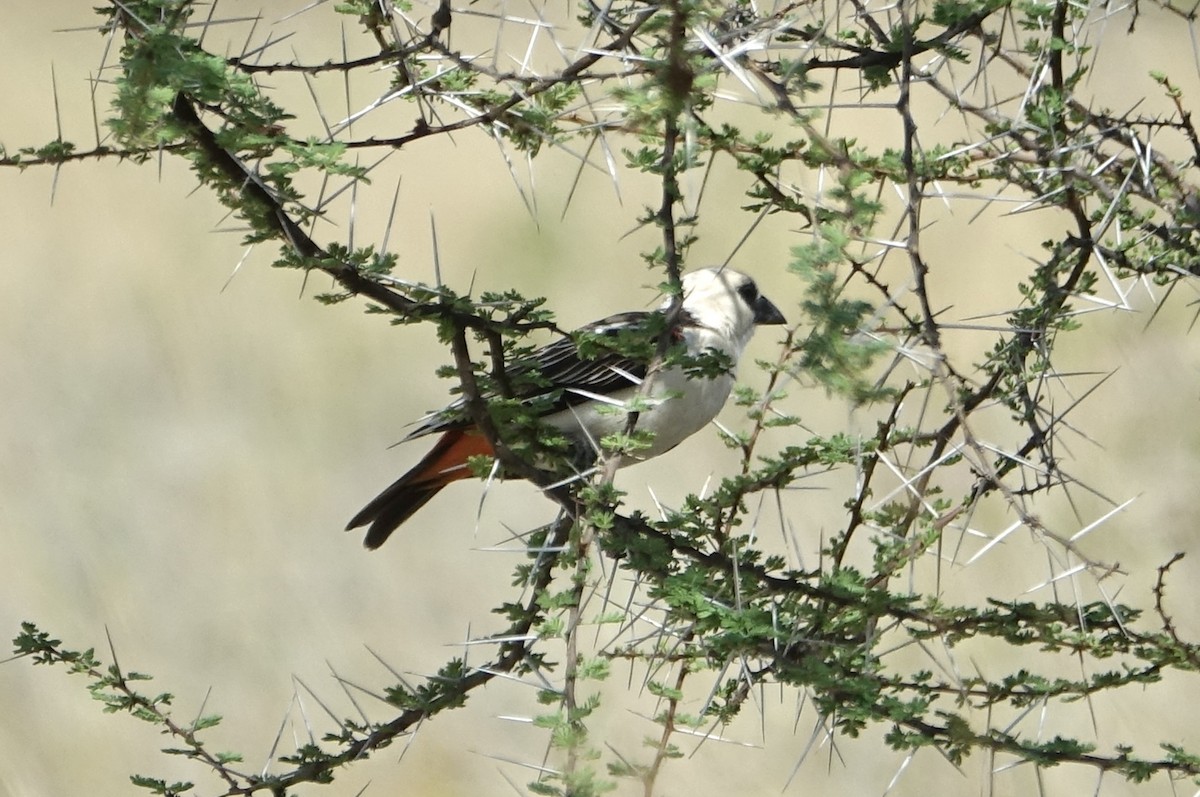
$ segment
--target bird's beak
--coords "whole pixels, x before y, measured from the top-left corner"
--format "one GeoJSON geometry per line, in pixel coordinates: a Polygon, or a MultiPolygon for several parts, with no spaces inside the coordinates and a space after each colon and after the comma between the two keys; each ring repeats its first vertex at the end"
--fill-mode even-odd
{"type": "Polygon", "coordinates": [[[758,325],[780,325],[786,323],[786,319],[777,307],[764,296],[760,295],[757,299],[754,305],[754,322],[758,325]]]}

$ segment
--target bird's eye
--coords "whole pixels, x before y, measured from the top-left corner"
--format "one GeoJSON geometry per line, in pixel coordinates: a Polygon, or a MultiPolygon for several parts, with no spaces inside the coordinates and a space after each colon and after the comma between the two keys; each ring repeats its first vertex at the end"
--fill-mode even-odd
{"type": "Polygon", "coordinates": [[[753,280],[748,280],[737,288],[737,292],[745,301],[749,307],[754,307],[758,299],[759,295],[758,289],[753,280]]]}

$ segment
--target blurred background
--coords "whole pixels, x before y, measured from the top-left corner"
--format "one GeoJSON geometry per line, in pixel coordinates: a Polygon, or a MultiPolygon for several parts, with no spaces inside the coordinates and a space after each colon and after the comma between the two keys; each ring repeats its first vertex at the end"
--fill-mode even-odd
{"type": "MultiPolygon", "coordinates": [[[[506,598],[517,553],[492,551],[518,529],[553,518],[552,507],[522,483],[494,486],[482,505],[476,482],[452,486],[377,553],[341,530],[352,513],[424,453],[423,443],[389,449],[414,419],[445,402],[450,385],[433,374],[446,359],[429,328],[392,326],[354,300],[329,308],[311,300],[329,281],[269,267],[274,251],[246,251],[223,210],[175,158],[143,164],[96,161],[0,172],[0,213],[4,226],[0,348],[0,634],[11,638],[28,619],[75,648],[96,647],[99,655],[155,677],[147,692],[172,691],[179,719],[222,713],[209,745],[245,754],[247,771],[266,767],[277,733],[282,751],[332,727],[318,700],[345,717],[356,713],[333,674],[376,691],[393,680],[377,657],[415,681],[463,650],[463,640],[502,627],[489,610],[506,598]]],[[[460,291],[511,288],[546,297],[565,327],[657,301],[638,257],[658,242],[634,220],[655,196],[650,182],[622,173],[619,182],[561,152],[509,166],[492,140],[476,129],[393,152],[353,212],[357,244],[382,241],[399,179],[399,210],[389,224],[400,277],[431,281],[436,253],[444,280],[460,291]]],[[[1157,288],[1135,292],[1132,310],[1090,314],[1059,367],[1094,374],[1117,370],[1074,416],[1094,440],[1077,439],[1070,466],[1083,482],[1129,507],[1085,542],[1097,559],[1120,562],[1127,574],[1077,588],[1147,605],[1157,565],[1195,543],[1200,346],[1193,328],[1195,291],[1180,287],[1153,319],[1157,288]]],[[[801,760],[817,718],[789,692],[766,691],[726,737],[666,767],[660,793],[735,794],[921,794],[934,785],[944,793],[1132,793],[1132,787],[1079,770],[988,772],[1004,763],[973,758],[959,770],[930,752],[897,778],[904,758],[883,746],[877,729],[801,760]]],[[[131,772],[213,786],[201,769],[157,752],[170,742],[131,717],[103,715],[78,678],[16,660],[0,667],[0,796],[129,793],[131,772]]],[[[526,686],[493,682],[462,709],[437,717],[409,741],[341,773],[328,794],[395,792],[435,795],[505,793],[531,779],[546,743],[545,732],[508,718],[538,711],[526,686]]],[[[63,137],[89,148],[95,121],[90,84],[107,46],[86,3],[9,7],[0,30],[0,142],[11,150],[63,137]]],[[[935,219],[923,242],[943,303],[961,320],[1001,311],[1014,304],[1014,284],[1062,220],[999,206],[935,219]]],[[[1144,99],[1153,113],[1151,68],[1167,70],[1189,98],[1200,97],[1191,44],[1183,24],[1146,16],[1131,36],[1122,24],[1095,33],[1104,44],[1091,79],[1095,95],[1121,110],[1144,99]]],[[[1045,723],[1151,745],[1163,740],[1200,745],[1193,710],[1197,685],[1180,681],[1056,712],[1045,723]]],[[[752,214],[703,217],[691,265],[726,262],[753,275],[789,318],[797,319],[800,284],[786,274],[789,248],[804,241],[783,219],[752,228],[752,214]]],[[[622,473],[631,506],[653,511],[653,494],[668,505],[737,467],[736,456],[706,432],[667,457],[622,473]]],[[[1044,574],[1016,541],[985,564],[944,566],[939,576],[949,597],[1050,599],[1044,574]]],[[[333,11],[280,1],[238,4],[237,14],[259,12],[273,34],[295,34],[278,59],[322,60],[341,45],[333,11]]],[[[807,565],[844,518],[838,482],[816,480],[787,498],[807,565]]],[[[654,727],[619,671],[598,737],[636,759],[654,727]]],[[[874,422],[816,390],[790,396],[814,432],[861,428],[874,422]]],[[[1169,592],[1183,632],[1195,638],[1198,557],[1175,566],[1169,592]]],[[[897,136],[895,113],[879,110],[832,117],[874,147],[897,136]]],[[[1111,507],[1085,493],[1076,508],[1049,502],[1043,520],[1068,535],[1111,507]]],[[[340,118],[347,103],[340,77],[315,87],[326,117],[340,118]]],[[[1010,651],[981,651],[970,665],[994,675],[1009,665],[1010,651]]],[[[746,361],[776,357],[780,333],[760,333],[746,361]]],[[[964,332],[956,345],[968,364],[992,339],[964,332]]],[[[364,121],[364,135],[401,123],[401,109],[364,121]]],[[[715,174],[709,193],[736,190],[735,176],[715,174]]],[[[382,77],[349,103],[359,107],[387,82],[382,77]]],[[[317,238],[341,241],[347,227],[328,226],[317,238]]],[[[976,518],[995,534],[1012,518],[976,518]]],[[[314,119],[299,119],[294,134],[318,131],[314,119]]],[[[299,108],[308,89],[300,82],[289,88],[299,108]]],[[[742,379],[761,386],[763,375],[748,367],[742,379]]]]}

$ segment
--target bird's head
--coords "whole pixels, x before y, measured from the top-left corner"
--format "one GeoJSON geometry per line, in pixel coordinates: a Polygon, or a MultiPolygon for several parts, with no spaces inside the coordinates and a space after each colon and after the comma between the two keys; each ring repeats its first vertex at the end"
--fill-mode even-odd
{"type": "Polygon", "coordinates": [[[752,335],[756,326],[785,324],[786,320],[777,307],[759,292],[754,280],[746,275],[728,268],[712,267],[691,271],[682,277],[682,308],[692,322],[728,338],[734,345],[735,353],[739,353],[752,335]]]}

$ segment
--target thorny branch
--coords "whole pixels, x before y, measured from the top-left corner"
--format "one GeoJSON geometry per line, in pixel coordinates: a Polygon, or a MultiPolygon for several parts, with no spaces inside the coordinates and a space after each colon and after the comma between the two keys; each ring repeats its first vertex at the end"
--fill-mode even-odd
{"type": "MultiPolygon", "coordinates": [[[[586,731],[583,628],[601,554],[635,577],[619,635],[594,654],[645,664],[647,685],[662,667],[674,667],[652,761],[638,772],[648,796],[661,779],[699,673],[716,672],[694,724],[731,725],[757,686],[778,682],[812,698],[820,726],[854,734],[870,723],[890,726],[889,745],[910,753],[930,744],[955,764],[973,750],[1005,752],[1039,764],[1075,763],[1128,776],[1200,774],[1194,759],[1096,752],[1074,739],[1046,744],[990,718],[992,709],[1086,698],[1123,686],[1153,684],[1167,669],[1200,670],[1200,656],[1164,608],[1167,565],[1161,566],[1152,604],[1162,630],[1144,631],[1137,611],[1107,598],[1038,604],[989,597],[981,607],[943,602],[941,568],[965,566],[946,543],[975,544],[969,524],[990,502],[1017,519],[1009,530],[981,535],[977,558],[1023,527],[1046,548],[1050,581],[1084,571],[1098,584],[1118,570],[1083,554],[1074,534],[1038,516],[1036,499],[1083,485],[1065,466],[1068,425],[1056,344],[1076,327],[1076,303],[1127,305],[1132,284],[1179,284],[1200,273],[1200,204],[1195,174],[1200,142],[1179,83],[1156,78],[1166,100],[1161,113],[1115,113],[1086,92],[1084,57],[1099,9],[1068,3],[800,3],[763,6],[693,2],[587,4],[577,20],[520,20],[507,10],[439,3],[425,22],[380,1],[354,6],[374,54],[268,61],[286,36],[218,51],[209,25],[189,22],[195,3],[113,2],[105,31],[122,45],[113,124],[117,141],[78,151],[59,135],[50,145],[0,152],[0,166],[58,165],[93,158],[189,157],[201,181],[250,224],[252,240],[279,243],[282,264],[329,274],[346,298],[361,297],[399,319],[439,324],[455,367],[466,411],[491,442],[505,473],[533,480],[560,511],[558,521],[531,534],[540,551],[522,573],[523,601],[504,607],[509,621],[492,662],[397,694],[394,717],[361,729],[345,724],[337,751],[315,753],[282,776],[260,779],[231,770],[162,714],[155,718],[221,778],[228,794],[286,790],[331,776],[502,674],[545,673],[543,623],[563,617],[562,730],[586,731]],[[291,173],[309,171],[363,186],[370,171],[342,162],[347,151],[434,151],[453,134],[483,131],[510,153],[570,152],[575,141],[626,155],[625,169],[651,175],[656,187],[641,223],[658,228],[662,244],[647,258],[676,289],[695,233],[712,219],[779,218],[804,282],[804,323],[787,332],[762,392],[738,397],[752,419],[749,431],[729,435],[742,457],[737,473],[654,521],[617,505],[613,482],[621,451],[607,452],[586,485],[517,455],[491,413],[488,397],[510,398],[509,343],[534,330],[561,331],[529,302],[503,308],[391,278],[387,256],[319,242],[306,226],[327,211],[307,209],[291,173]],[[1062,230],[1020,275],[1020,305],[994,308],[990,348],[959,355],[959,333],[977,319],[960,317],[938,282],[949,265],[930,252],[941,203],[990,205],[1018,194],[1022,211],[1051,215],[1062,230]],[[935,675],[908,672],[890,653],[938,639],[947,652],[978,639],[1126,662],[1123,671],[1068,680],[1022,670],[1001,678],[961,675],[955,661],[935,675]],[[361,79],[378,73],[390,81],[381,97],[310,137],[306,121],[275,106],[264,77],[361,79]],[[789,503],[805,478],[851,472],[854,487],[835,498],[845,512],[812,567],[798,565],[808,508],[789,503]],[[853,434],[811,432],[785,391],[816,386],[848,399],[870,421],[853,434]],[[528,52],[502,63],[498,53],[472,52],[468,26],[489,14],[505,26],[530,25],[528,52]],[[737,184],[736,199],[698,217],[679,177],[702,166],[737,184]],[[756,530],[761,516],[746,505],[767,495],[777,499],[786,551],[773,553],[756,530]],[[399,132],[356,137],[353,125],[386,107],[410,109],[399,132]],[[933,554],[938,573],[929,589],[893,587],[933,554]],[[864,118],[898,134],[883,145],[857,140],[864,118]],[[572,579],[555,609],[547,608],[558,567],[572,579]],[[925,110],[932,102],[960,123],[951,136],[925,110]],[[999,417],[1009,424],[1003,444],[982,434],[999,417]],[[850,134],[838,126],[845,106],[857,112],[850,134]],[[550,59],[539,59],[538,36],[552,42],[550,59]]],[[[569,733],[563,784],[587,773],[586,737],[569,733]]],[[[645,379],[649,386],[671,340],[663,332],[645,379]]],[[[621,167],[581,160],[615,179],[621,167]]],[[[1168,3],[1154,13],[1187,15],[1168,3]]],[[[1129,30],[1145,8],[1128,11],[1129,30]]]]}

